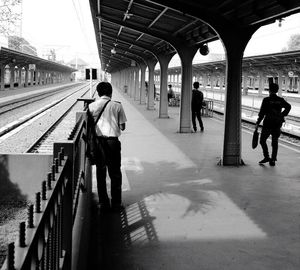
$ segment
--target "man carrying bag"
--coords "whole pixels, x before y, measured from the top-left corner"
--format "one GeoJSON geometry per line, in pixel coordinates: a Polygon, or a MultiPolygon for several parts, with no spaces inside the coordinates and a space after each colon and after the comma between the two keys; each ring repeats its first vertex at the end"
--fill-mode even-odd
{"type": "Polygon", "coordinates": [[[112,87],[110,83],[106,82],[100,82],[97,86],[97,91],[100,98],[89,105],[89,110],[95,121],[102,110],[101,116],[95,126],[96,136],[104,150],[105,158],[105,162],[104,166],[96,161],[97,186],[99,199],[100,209],[102,211],[106,211],[111,209],[114,211],[119,211],[124,209],[122,202],[122,185],[121,162],[121,144],[118,138],[121,134],[121,131],[125,130],[125,123],[127,120],[122,104],[119,102],[111,100],[112,94],[112,87]],[[111,204],[107,193],[106,180],[106,171],[107,169],[111,180],[111,204]]]}
{"type": "Polygon", "coordinates": [[[281,127],[284,122],[284,117],[287,116],[291,109],[291,105],[285,100],[281,97],[277,96],[277,93],[279,88],[278,84],[272,83],[269,86],[269,96],[263,99],[262,103],[256,124],[256,131],[260,123],[263,119],[263,125],[260,137],[260,142],[263,152],[264,158],[258,164],[263,164],[269,162],[270,166],[275,166],[275,162],[277,161],[278,145],[278,140],[280,136],[281,132],[281,127]],[[270,157],[266,141],[271,134],[272,138],[272,144],[271,142],[272,150],[271,157],[270,157]]]}

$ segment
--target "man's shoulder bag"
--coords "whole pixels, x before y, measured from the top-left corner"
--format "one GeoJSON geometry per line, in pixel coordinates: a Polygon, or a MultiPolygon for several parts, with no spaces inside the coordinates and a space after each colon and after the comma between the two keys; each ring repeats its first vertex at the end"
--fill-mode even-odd
{"type": "Polygon", "coordinates": [[[110,101],[110,100],[105,103],[105,104],[97,117],[96,121],[94,121],[93,117],[90,111],[88,109],[88,128],[89,126],[87,137],[87,150],[86,154],[89,159],[91,164],[94,165],[101,166],[105,166],[106,163],[105,158],[105,154],[101,140],[97,135],[96,132],[96,126],[105,108],[110,101]]]}
{"type": "Polygon", "coordinates": [[[255,149],[257,147],[259,138],[259,133],[257,129],[255,129],[253,133],[252,140],[252,148],[255,149]]]}

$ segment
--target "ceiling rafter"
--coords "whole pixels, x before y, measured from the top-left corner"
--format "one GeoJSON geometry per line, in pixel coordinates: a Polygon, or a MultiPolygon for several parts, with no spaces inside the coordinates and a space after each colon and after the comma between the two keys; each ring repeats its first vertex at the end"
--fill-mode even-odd
{"type": "Polygon", "coordinates": [[[165,14],[168,9],[166,6],[163,11],[156,17],[148,27],[149,28],[150,28],[165,14]]]}
{"type": "MultiPolygon", "coordinates": [[[[166,41],[172,44],[173,43],[179,46],[182,45],[182,40],[178,39],[177,38],[170,35],[165,35],[162,33],[152,29],[144,29],[141,27],[137,25],[131,23],[121,22],[117,20],[110,16],[104,15],[102,15],[101,18],[103,20],[113,23],[117,25],[122,25],[122,26],[130,29],[135,31],[139,33],[143,33],[151,36],[155,38],[161,39],[166,41]]],[[[98,14],[97,17],[98,19],[98,14]]]]}
{"type": "Polygon", "coordinates": [[[162,54],[163,52],[174,53],[175,48],[179,51],[190,46],[196,48],[202,43],[207,43],[220,37],[225,38],[226,34],[229,30],[238,32],[249,31],[254,31],[261,26],[272,22],[283,17],[300,11],[300,0],[294,0],[191,0],[187,1],[183,0],[89,0],[90,4],[101,63],[107,63],[111,57],[117,58],[122,56],[117,54],[113,55],[109,52],[109,47],[119,46],[124,48],[124,55],[128,55],[132,52],[140,54],[147,54],[143,57],[152,57],[152,53],[140,47],[150,47],[154,54],[162,54]],[[110,40],[102,35],[107,34],[111,36],[110,40]],[[121,38],[128,43],[122,43],[121,38]],[[110,55],[104,57],[104,54],[110,55]]]}
{"type": "MultiPolygon", "coordinates": [[[[153,54],[153,50],[152,52],[150,47],[146,47],[141,44],[137,42],[133,43],[128,41],[123,38],[118,39],[124,43],[127,43],[129,45],[135,45],[133,46],[138,47],[144,50],[146,50],[150,53],[153,54]]],[[[114,38],[106,34],[105,36],[108,38],[112,39],[114,38]]]]}

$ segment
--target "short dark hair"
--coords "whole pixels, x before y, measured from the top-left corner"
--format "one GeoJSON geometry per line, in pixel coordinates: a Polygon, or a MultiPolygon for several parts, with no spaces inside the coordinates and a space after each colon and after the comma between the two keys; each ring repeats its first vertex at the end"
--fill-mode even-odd
{"type": "Polygon", "coordinates": [[[108,82],[101,82],[97,85],[96,89],[98,93],[98,94],[100,97],[104,95],[109,96],[113,95],[112,94],[112,87],[110,83],[108,82]]]}
{"type": "Polygon", "coordinates": [[[199,82],[194,82],[193,85],[194,88],[198,89],[199,87],[199,82]]]}
{"type": "Polygon", "coordinates": [[[171,83],[170,85],[169,83],[168,87],[172,87],[171,83]]]}
{"type": "Polygon", "coordinates": [[[269,86],[269,91],[272,93],[277,93],[279,89],[279,88],[278,84],[274,83],[271,83],[269,86]]]}

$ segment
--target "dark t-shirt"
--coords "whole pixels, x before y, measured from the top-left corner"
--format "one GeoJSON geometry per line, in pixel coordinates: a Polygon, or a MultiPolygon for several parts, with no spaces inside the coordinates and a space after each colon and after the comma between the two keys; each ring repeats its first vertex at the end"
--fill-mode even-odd
{"type": "Polygon", "coordinates": [[[193,89],[192,92],[192,101],[191,103],[192,111],[197,111],[201,110],[203,101],[203,93],[199,90],[193,89]]]}
{"type": "Polygon", "coordinates": [[[257,121],[258,125],[260,123],[262,119],[264,119],[263,126],[269,128],[279,128],[281,127],[283,122],[284,122],[284,118],[289,112],[291,108],[291,105],[287,102],[281,97],[280,97],[275,94],[272,94],[268,97],[264,98],[260,109],[259,116],[257,121]],[[284,111],[281,110],[284,109],[284,111]]]}
{"type": "Polygon", "coordinates": [[[168,98],[172,98],[176,95],[174,95],[174,91],[170,88],[168,91],[168,98]]]}

